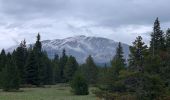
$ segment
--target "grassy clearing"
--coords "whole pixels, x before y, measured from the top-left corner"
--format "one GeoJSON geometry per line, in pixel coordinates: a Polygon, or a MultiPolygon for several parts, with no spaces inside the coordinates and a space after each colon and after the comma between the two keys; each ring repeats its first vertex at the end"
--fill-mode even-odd
{"type": "Polygon", "coordinates": [[[92,94],[90,93],[89,95],[85,96],[77,96],[70,93],[70,87],[61,85],[56,85],[54,86],[48,86],[45,88],[22,88],[23,92],[2,92],[1,90],[0,95],[0,100],[96,100],[96,97],[92,94]]]}

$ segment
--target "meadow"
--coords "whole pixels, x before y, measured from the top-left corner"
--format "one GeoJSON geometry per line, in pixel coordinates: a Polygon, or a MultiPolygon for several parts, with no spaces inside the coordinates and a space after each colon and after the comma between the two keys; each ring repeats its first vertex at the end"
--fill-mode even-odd
{"type": "Polygon", "coordinates": [[[90,91],[90,94],[85,96],[79,96],[75,95],[70,92],[70,87],[65,85],[61,85],[61,84],[59,85],[47,86],[43,88],[21,88],[21,92],[3,92],[1,89],[0,94],[0,100],[96,100],[96,98],[90,91]]]}

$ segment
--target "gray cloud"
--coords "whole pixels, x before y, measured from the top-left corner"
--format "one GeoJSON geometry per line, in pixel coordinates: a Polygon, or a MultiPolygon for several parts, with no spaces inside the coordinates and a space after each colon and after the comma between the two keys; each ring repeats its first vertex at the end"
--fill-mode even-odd
{"type": "Polygon", "coordinates": [[[1,0],[2,6],[1,8],[3,13],[19,19],[26,18],[34,18],[39,17],[43,15],[49,16],[47,15],[49,14],[56,14],[58,10],[59,11],[65,9],[66,6],[69,1],[65,0],[49,0],[51,1],[47,0],[1,0]]]}
{"type": "Polygon", "coordinates": [[[82,34],[87,35],[101,36],[130,44],[137,35],[141,35],[146,39],[144,39],[147,43],[149,39],[149,34],[152,30],[152,24],[156,17],[160,17],[162,28],[165,29],[170,26],[170,11],[169,13],[170,5],[169,7],[170,1],[168,0],[0,0],[0,33],[1,39],[0,37],[0,42],[6,41],[7,39],[11,38],[10,42],[14,40],[14,38],[20,40],[26,38],[28,42],[33,41],[32,37],[35,37],[36,33],[39,32],[42,34],[43,39],[47,39],[62,38],[69,36],[78,35],[82,34]]]}

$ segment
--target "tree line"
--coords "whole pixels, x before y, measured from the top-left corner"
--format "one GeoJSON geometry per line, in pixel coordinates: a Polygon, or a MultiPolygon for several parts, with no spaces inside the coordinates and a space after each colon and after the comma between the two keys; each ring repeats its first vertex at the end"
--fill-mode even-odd
{"type": "Polygon", "coordinates": [[[37,39],[35,44],[27,49],[25,40],[21,42],[20,46],[15,50],[11,53],[5,53],[5,50],[2,50],[0,56],[0,87],[5,91],[17,90],[21,87],[28,86],[39,86],[50,85],[58,83],[70,83],[73,92],[78,95],[86,95],[90,92],[88,90],[89,84],[98,88],[92,91],[97,97],[106,99],[107,100],[169,100],[170,98],[168,95],[170,95],[170,61],[170,28],[165,32],[161,29],[158,17],[154,22],[153,31],[151,35],[150,45],[148,46],[144,43],[142,37],[140,36],[137,37],[129,48],[130,52],[129,56],[128,61],[125,60],[124,55],[123,49],[121,43],[119,42],[115,55],[111,61],[109,67],[107,64],[103,67],[97,67],[91,55],[86,59],[85,63],[80,65],[73,56],[68,56],[65,50],[62,51],[62,55],[55,55],[54,59],[49,59],[46,52],[42,50],[42,45],[40,41],[40,36],[38,33],[37,39]]]}
{"type": "Polygon", "coordinates": [[[141,36],[138,36],[136,39],[129,48],[130,50],[129,59],[128,57],[128,62],[125,62],[124,55],[121,44],[120,42],[117,48],[116,53],[111,62],[111,67],[108,67],[102,68],[101,72],[102,74],[98,84],[98,88],[94,92],[97,96],[101,98],[105,98],[107,100],[168,100],[170,99],[169,94],[170,96],[170,73],[169,75],[170,69],[170,29],[168,29],[165,33],[161,30],[160,23],[159,19],[157,18],[154,23],[153,30],[151,34],[151,36],[150,45],[148,46],[144,43],[141,36]]]}
{"type": "Polygon", "coordinates": [[[88,77],[84,77],[84,74],[82,75],[86,82],[86,78],[87,80],[88,78],[89,82],[95,81],[93,77],[94,75],[94,77],[98,76],[93,74],[95,74],[93,70],[93,69],[96,70],[97,68],[91,56],[88,57],[86,63],[82,65],[84,66],[88,65],[88,67],[83,67],[80,68],[80,66],[76,60],[75,57],[67,55],[65,49],[62,51],[62,55],[60,57],[57,53],[54,58],[55,59],[49,59],[47,54],[46,51],[42,50],[42,45],[40,39],[40,34],[37,34],[37,39],[34,45],[31,45],[28,49],[26,44],[25,40],[21,42],[19,46],[11,53],[6,53],[4,49],[1,51],[0,56],[0,88],[1,88],[5,91],[15,91],[19,90],[20,87],[26,87],[31,86],[40,87],[46,85],[52,85],[58,83],[69,83],[72,79],[75,73],[79,70],[79,71],[83,68],[83,73],[87,72],[88,70],[88,74],[85,75],[88,77]]]}

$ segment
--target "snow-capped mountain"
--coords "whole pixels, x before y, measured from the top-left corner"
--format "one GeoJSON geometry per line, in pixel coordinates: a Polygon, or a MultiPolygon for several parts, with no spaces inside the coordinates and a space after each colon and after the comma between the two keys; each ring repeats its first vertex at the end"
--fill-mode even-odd
{"type": "MultiPolygon", "coordinates": [[[[92,55],[96,63],[104,63],[108,62],[112,59],[115,54],[116,50],[117,45],[118,47],[118,42],[116,42],[113,40],[108,39],[99,37],[87,37],[83,35],[79,36],[71,37],[63,39],[48,40],[42,41],[42,46],[43,50],[47,51],[49,57],[52,58],[53,58],[55,54],[57,54],[61,55],[63,49],[65,49],[67,54],[69,55],[73,55],[77,59],[79,63],[83,63],[88,56],[88,55],[92,55]]],[[[127,58],[129,54],[129,46],[126,44],[122,44],[123,50],[124,50],[125,58],[127,58]]],[[[12,51],[16,46],[9,49],[8,50],[8,51],[12,51]]]]}

